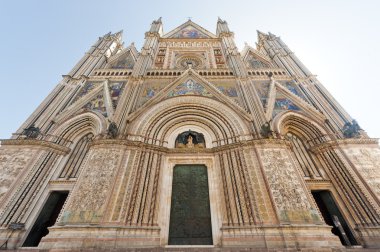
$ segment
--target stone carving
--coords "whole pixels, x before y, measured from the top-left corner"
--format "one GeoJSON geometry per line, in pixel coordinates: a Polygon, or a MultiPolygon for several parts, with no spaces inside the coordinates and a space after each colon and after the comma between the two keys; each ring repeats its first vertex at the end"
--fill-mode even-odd
{"type": "Polygon", "coordinates": [[[115,149],[95,149],[89,154],[89,158],[79,178],[78,185],[72,193],[72,199],[62,217],[62,222],[97,222],[102,216],[103,211],[115,177],[118,163],[121,156],[120,150],[115,149]]]}
{"type": "Polygon", "coordinates": [[[26,138],[34,139],[38,137],[41,133],[39,127],[35,127],[33,123],[32,125],[27,128],[25,128],[22,134],[26,136],[26,138]]]}
{"type": "Polygon", "coordinates": [[[279,211],[280,219],[284,221],[300,220],[309,222],[313,220],[318,221],[319,217],[317,211],[313,209],[297,174],[297,171],[288,154],[286,149],[275,148],[271,149],[264,149],[260,150],[260,154],[270,189],[276,206],[279,211]]]}
{"type": "Polygon", "coordinates": [[[351,158],[351,160],[355,166],[359,173],[360,173],[370,186],[378,197],[380,198],[380,149],[376,148],[351,148],[345,150],[347,156],[351,158]]]}
{"type": "Polygon", "coordinates": [[[274,134],[274,130],[273,132],[271,125],[271,121],[267,121],[269,122],[265,122],[261,127],[261,129],[260,133],[262,137],[267,138],[273,138],[274,134]]]}
{"type": "Polygon", "coordinates": [[[342,130],[345,138],[357,138],[361,136],[361,129],[356,120],[353,120],[351,124],[351,122],[346,122],[342,130]]]}
{"type": "Polygon", "coordinates": [[[110,122],[110,124],[109,124],[107,133],[109,137],[112,137],[110,138],[115,139],[117,136],[119,132],[118,133],[118,128],[115,122],[110,122]]]}
{"type": "Polygon", "coordinates": [[[7,150],[5,149],[0,151],[0,201],[6,192],[7,192],[14,181],[20,173],[26,166],[31,159],[35,155],[35,151],[31,150],[25,150],[27,149],[22,150],[16,149],[18,150],[7,150]]]}

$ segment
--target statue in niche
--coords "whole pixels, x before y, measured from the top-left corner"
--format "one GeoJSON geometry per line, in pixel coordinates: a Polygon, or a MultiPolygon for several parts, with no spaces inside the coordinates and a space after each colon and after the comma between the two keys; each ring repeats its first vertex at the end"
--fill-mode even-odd
{"type": "Polygon", "coordinates": [[[111,122],[108,127],[108,131],[107,134],[110,138],[115,139],[117,137],[118,133],[118,128],[115,122],[111,122]]]}
{"type": "Polygon", "coordinates": [[[24,130],[22,134],[23,135],[25,135],[27,139],[36,139],[41,133],[39,127],[35,127],[34,122],[32,125],[25,129],[24,130]]]}
{"type": "Polygon", "coordinates": [[[358,124],[356,120],[351,121],[353,122],[346,122],[342,129],[344,137],[347,138],[358,138],[361,136],[361,132],[362,130],[358,124]]]}
{"type": "Polygon", "coordinates": [[[194,131],[188,130],[190,131],[186,131],[178,135],[175,142],[175,147],[178,148],[205,148],[205,142],[203,134],[194,131]]]}
{"type": "Polygon", "coordinates": [[[186,147],[189,148],[193,148],[194,147],[193,140],[192,136],[190,134],[189,137],[188,136],[186,147]]]}

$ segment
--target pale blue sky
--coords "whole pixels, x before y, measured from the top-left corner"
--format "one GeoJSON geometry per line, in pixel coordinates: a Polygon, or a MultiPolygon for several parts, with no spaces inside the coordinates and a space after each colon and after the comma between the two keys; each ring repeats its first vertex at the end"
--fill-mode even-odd
{"type": "Polygon", "coordinates": [[[215,32],[218,15],[226,20],[234,33],[237,45],[241,50],[245,41],[254,46],[257,38],[256,31],[271,32],[281,37],[303,62],[319,79],[349,113],[373,137],[380,137],[379,104],[375,103],[380,99],[380,82],[376,75],[380,70],[380,32],[380,1],[289,1],[252,1],[204,1],[195,0],[189,1],[101,1],[97,0],[34,1],[10,1],[0,0],[0,43],[1,49],[0,74],[0,138],[9,138],[36,108],[60,80],[62,75],[67,73],[100,36],[110,31],[115,32],[123,29],[125,45],[135,42],[138,49],[142,46],[144,35],[153,20],[162,17],[165,33],[186,21],[188,17],[211,32],[215,32]]]}

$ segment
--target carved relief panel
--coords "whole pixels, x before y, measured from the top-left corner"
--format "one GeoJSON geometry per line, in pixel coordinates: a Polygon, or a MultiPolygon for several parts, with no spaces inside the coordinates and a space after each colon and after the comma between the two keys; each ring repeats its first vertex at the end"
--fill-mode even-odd
{"type": "Polygon", "coordinates": [[[289,221],[311,222],[320,221],[320,219],[317,211],[310,202],[310,198],[307,195],[306,189],[302,184],[301,180],[297,172],[297,170],[289,154],[286,149],[278,148],[272,148],[270,149],[260,149],[259,154],[265,174],[276,208],[277,208],[280,221],[289,221]]]}
{"type": "Polygon", "coordinates": [[[35,150],[23,148],[24,149],[5,149],[5,148],[0,151],[0,202],[5,194],[10,188],[16,179],[23,171],[26,172],[29,164],[33,157],[35,157],[37,151],[35,150]]]}
{"type": "Polygon", "coordinates": [[[97,149],[93,150],[90,150],[87,163],[84,165],[83,170],[79,177],[77,186],[74,189],[71,195],[67,206],[64,212],[61,220],[63,223],[70,222],[88,223],[91,222],[99,222],[101,219],[106,206],[106,203],[112,188],[121,155],[121,150],[115,149],[97,149]]]}

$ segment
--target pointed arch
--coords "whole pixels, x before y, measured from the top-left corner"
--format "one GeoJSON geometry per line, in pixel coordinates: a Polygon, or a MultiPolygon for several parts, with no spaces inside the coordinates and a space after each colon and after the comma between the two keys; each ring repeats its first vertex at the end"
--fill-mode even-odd
{"type": "Polygon", "coordinates": [[[283,135],[290,131],[296,133],[302,138],[306,140],[311,142],[318,143],[329,140],[334,137],[328,130],[327,128],[323,126],[323,121],[318,120],[319,118],[314,119],[307,116],[301,113],[293,111],[286,111],[281,113],[280,113],[275,117],[273,122],[274,130],[278,132],[283,135]]]}
{"type": "Polygon", "coordinates": [[[64,119],[55,123],[56,127],[52,131],[52,135],[58,136],[63,139],[74,141],[86,134],[91,133],[96,136],[97,135],[102,134],[106,132],[107,122],[103,115],[96,111],[87,111],[68,119],[64,119]]]}

